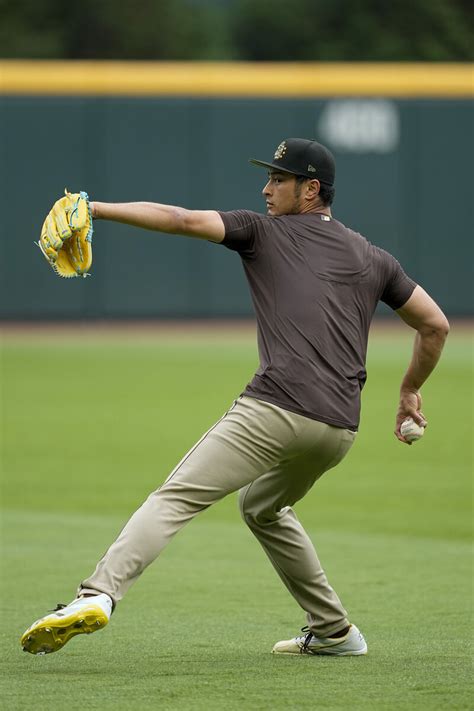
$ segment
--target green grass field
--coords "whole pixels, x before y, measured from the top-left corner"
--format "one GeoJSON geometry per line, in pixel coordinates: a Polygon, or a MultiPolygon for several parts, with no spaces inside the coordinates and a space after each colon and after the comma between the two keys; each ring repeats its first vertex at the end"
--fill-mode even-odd
{"type": "Polygon", "coordinates": [[[429,427],[423,440],[409,448],[399,443],[392,433],[399,381],[412,349],[410,332],[381,330],[371,339],[361,427],[357,442],[343,464],[325,476],[296,509],[315,544],[331,581],[370,645],[367,658],[275,657],[269,653],[274,642],[295,635],[306,621],[239,517],[234,494],[190,523],[128,593],[105,631],[75,639],[60,653],[38,658],[22,653],[18,640],[27,625],[60,602],[67,602],[128,517],[207,427],[219,418],[253,373],[257,361],[253,335],[231,331],[95,333],[4,333],[2,344],[2,545],[1,706],[5,709],[235,709],[264,711],[302,708],[384,710],[472,709],[471,668],[471,591],[472,345],[465,330],[453,328],[441,365],[422,391],[429,427]]]}

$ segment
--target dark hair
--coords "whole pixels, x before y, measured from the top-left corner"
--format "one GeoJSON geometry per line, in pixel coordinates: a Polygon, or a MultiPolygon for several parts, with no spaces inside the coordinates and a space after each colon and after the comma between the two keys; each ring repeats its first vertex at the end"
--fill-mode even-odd
{"type": "MultiPolygon", "coordinates": [[[[331,206],[334,200],[335,194],[335,188],[327,184],[320,182],[320,188],[319,195],[322,202],[325,207],[331,206]]],[[[311,179],[305,176],[296,175],[296,182],[299,186],[304,182],[311,179]]]]}

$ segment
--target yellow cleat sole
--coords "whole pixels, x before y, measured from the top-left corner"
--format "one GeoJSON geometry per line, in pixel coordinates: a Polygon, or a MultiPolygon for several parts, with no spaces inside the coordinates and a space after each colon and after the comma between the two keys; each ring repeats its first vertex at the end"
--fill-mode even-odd
{"type": "Polygon", "coordinates": [[[57,614],[48,615],[34,623],[22,636],[20,641],[24,651],[36,655],[43,655],[58,651],[73,637],[80,634],[90,634],[106,626],[108,622],[107,616],[99,606],[91,604],[71,614],[58,618],[57,614]]]}

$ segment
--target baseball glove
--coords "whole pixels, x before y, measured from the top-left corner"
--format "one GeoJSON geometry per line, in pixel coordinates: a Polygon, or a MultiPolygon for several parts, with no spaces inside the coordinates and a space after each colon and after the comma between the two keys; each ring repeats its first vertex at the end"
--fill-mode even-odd
{"type": "Polygon", "coordinates": [[[57,201],[45,219],[38,244],[43,254],[55,272],[60,276],[65,278],[78,277],[86,277],[92,263],[92,241],[93,227],[88,195],[84,192],[72,194],[65,190],[65,196],[57,201]]]}

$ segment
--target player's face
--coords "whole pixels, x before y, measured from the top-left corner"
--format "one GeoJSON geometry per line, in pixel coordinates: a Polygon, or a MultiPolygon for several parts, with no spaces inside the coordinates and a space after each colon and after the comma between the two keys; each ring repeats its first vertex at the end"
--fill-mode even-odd
{"type": "Polygon", "coordinates": [[[281,172],[271,171],[268,175],[268,181],[262,191],[266,201],[267,210],[267,214],[273,216],[292,214],[298,214],[301,210],[301,203],[299,186],[296,182],[296,177],[292,174],[281,172]]]}

